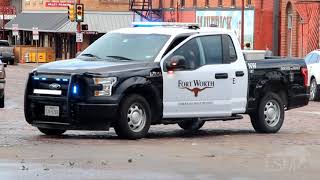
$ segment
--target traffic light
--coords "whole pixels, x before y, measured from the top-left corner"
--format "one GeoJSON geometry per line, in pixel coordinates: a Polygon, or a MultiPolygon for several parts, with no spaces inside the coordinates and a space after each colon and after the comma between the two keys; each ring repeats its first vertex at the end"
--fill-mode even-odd
{"type": "Polygon", "coordinates": [[[68,8],[68,19],[72,22],[76,21],[75,20],[75,6],[73,5],[69,5],[68,8]]]}
{"type": "Polygon", "coordinates": [[[76,4],[76,21],[79,22],[83,22],[84,20],[84,5],[82,4],[76,4]]]}

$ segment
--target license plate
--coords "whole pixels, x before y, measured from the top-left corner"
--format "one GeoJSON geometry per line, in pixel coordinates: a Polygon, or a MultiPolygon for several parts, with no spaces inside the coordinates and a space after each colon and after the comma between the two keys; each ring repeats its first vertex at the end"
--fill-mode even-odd
{"type": "Polygon", "coordinates": [[[45,106],[45,116],[59,117],[59,106],[45,106]]]}

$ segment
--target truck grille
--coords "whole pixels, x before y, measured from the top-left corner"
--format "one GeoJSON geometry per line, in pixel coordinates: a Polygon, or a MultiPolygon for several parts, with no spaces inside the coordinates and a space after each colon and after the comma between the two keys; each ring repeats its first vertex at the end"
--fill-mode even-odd
{"type": "Polygon", "coordinates": [[[70,79],[70,76],[49,75],[40,75],[38,76],[33,76],[31,77],[32,83],[32,89],[33,87],[32,93],[33,95],[44,96],[67,96],[70,79]]]}

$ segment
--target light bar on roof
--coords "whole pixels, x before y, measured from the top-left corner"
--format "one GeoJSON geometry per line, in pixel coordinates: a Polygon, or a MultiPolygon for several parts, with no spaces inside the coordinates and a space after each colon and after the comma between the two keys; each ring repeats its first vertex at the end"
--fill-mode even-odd
{"type": "Polygon", "coordinates": [[[185,23],[169,22],[133,22],[132,25],[134,27],[194,27],[192,26],[196,27],[199,27],[199,24],[197,23],[185,23]]]}

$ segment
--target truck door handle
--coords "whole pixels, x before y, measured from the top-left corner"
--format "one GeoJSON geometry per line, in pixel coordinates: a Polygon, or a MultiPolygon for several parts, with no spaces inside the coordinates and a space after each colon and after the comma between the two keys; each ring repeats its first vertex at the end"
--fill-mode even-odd
{"type": "Polygon", "coordinates": [[[215,73],[215,78],[218,79],[227,79],[228,77],[228,73],[217,73],[216,75],[215,73]]]}
{"type": "Polygon", "coordinates": [[[244,76],[244,72],[242,71],[236,71],[236,77],[240,77],[244,76]]]}

